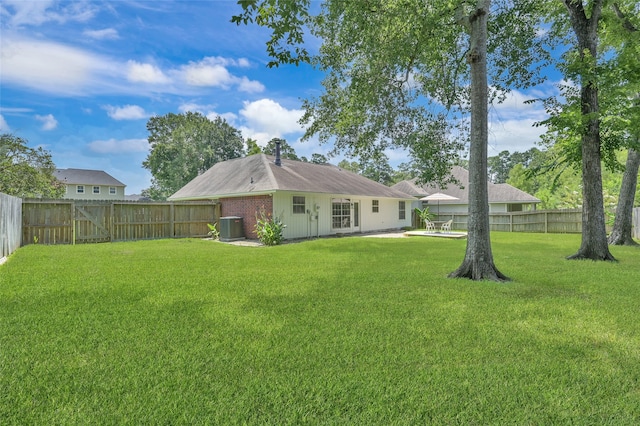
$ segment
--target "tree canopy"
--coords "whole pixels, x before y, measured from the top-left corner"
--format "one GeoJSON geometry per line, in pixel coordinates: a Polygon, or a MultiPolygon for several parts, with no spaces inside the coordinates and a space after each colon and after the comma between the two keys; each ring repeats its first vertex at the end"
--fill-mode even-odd
{"type": "Polygon", "coordinates": [[[55,178],[53,174],[56,168],[49,153],[40,147],[34,149],[27,146],[27,141],[19,137],[7,133],[0,135],[0,191],[6,194],[24,198],[61,198],[65,192],[65,186],[55,178]]]}
{"type": "Polygon", "coordinates": [[[272,30],[266,49],[275,61],[271,64],[309,62],[326,73],[323,95],[305,101],[302,122],[308,125],[307,136],[318,135],[321,141],[331,140],[338,151],[344,152],[350,157],[375,158],[389,148],[403,147],[420,166],[421,181],[440,180],[448,174],[458,152],[469,141],[470,165],[469,235],[465,261],[451,276],[478,279],[506,279],[494,268],[490,245],[488,218],[487,169],[487,102],[512,87],[525,86],[535,81],[536,70],[544,61],[544,51],[534,42],[542,33],[538,31],[539,16],[536,12],[539,2],[524,0],[518,2],[496,1],[493,7],[489,0],[466,1],[382,0],[325,1],[312,12],[309,1],[279,0],[241,0],[242,13],[231,19],[238,23],[255,22],[272,30]],[[318,54],[309,53],[303,42],[306,30],[322,41],[318,54]],[[469,127],[457,139],[451,129],[463,116],[469,117],[469,127]]]}
{"type": "Polygon", "coordinates": [[[279,138],[272,138],[266,145],[263,150],[264,153],[271,155],[275,155],[276,149],[276,142],[280,142],[280,155],[282,159],[288,159],[298,161],[300,161],[300,159],[297,155],[294,148],[289,145],[286,140],[279,138]]]}
{"type": "Polygon", "coordinates": [[[211,120],[199,113],[189,112],[182,114],[176,114],[170,113],[163,116],[155,116],[149,119],[147,126],[149,133],[148,141],[151,146],[150,152],[142,166],[152,173],[152,186],[142,192],[154,200],[163,200],[170,196],[194,178],[219,162],[240,157],[244,154],[244,142],[239,130],[235,129],[219,116],[211,120]]]}

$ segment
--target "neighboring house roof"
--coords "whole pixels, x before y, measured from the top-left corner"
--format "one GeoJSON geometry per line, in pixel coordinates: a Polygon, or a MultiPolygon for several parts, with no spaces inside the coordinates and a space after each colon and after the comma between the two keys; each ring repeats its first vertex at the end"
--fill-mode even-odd
{"type": "MultiPolygon", "coordinates": [[[[444,188],[431,184],[427,184],[420,186],[416,183],[417,179],[408,180],[400,182],[392,187],[411,194],[415,197],[420,198],[439,192],[458,198],[461,201],[442,201],[441,204],[459,204],[468,202],[469,171],[459,166],[452,166],[451,175],[459,184],[450,183],[444,188]]],[[[494,184],[488,181],[488,198],[490,203],[540,203],[539,199],[506,183],[502,184],[494,184]]]]}
{"type": "Polygon", "coordinates": [[[284,191],[320,193],[407,199],[412,199],[410,195],[351,172],[329,164],[318,164],[282,159],[280,167],[274,163],[275,157],[264,154],[251,155],[218,163],[202,174],[198,176],[170,197],[169,200],[183,200],[207,198],[218,198],[228,196],[253,195],[284,191]]]}
{"type": "Polygon", "coordinates": [[[56,169],[54,175],[58,180],[66,184],[95,185],[122,186],[127,186],[102,170],[96,170],[74,169],[70,168],[68,169],[56,169]]]}

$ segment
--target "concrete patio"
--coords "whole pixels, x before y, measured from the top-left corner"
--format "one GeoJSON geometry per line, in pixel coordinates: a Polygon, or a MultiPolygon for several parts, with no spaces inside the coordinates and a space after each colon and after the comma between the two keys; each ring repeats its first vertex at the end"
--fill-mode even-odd
{"type": "Polygon", "coordinates": [[[410,237],[416,236],[427,237],[445,238],[454,239],[466,238],[468,233],[464,232],[458,232],[454,231],[448,232],[432,231],[418,230],[413,231],[407,231],[403,234],[410,237]]]}

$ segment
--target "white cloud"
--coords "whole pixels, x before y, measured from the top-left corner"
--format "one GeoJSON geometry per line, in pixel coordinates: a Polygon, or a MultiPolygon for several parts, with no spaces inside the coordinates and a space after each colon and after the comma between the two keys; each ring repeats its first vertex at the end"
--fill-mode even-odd
{"type": "Polygon", "coordinates": [[[10,132],[10,128],[3,116],[0,113],[0,131],[3,132],[7,133],[10,132]]]}
{"type": "Polygon", "coordinates": [[[303,110],[295,109],[290,110],[283,107],[278,103],[270,99],[263,99],[253,102],[244,102],[244,107],[240,111],[240,115],[247,121],[246,130],[252,129],[256,133],[266,133],[273,136],[269,138],[280,137],[285,134],[298,133],[304,131],[303,127],[297,122],[303,115],[303,110]]]}
{"type": "Polygon", "coordinates": [[[52,0],[26,1],[24,0],[3,0],[1,13],[9,18],[5,19],[10,27],[31,26],[38,26],[47,22],[51,22],[64,23],[70,21],[85,22],[94,17],[97,9],[96,5],[91,2],[85,1],[81,1],[66,3],[57,2],[52,0]]]}
{"type": "Polygon", "coordinates": [[[238,117],[236,114],[229,112],[220,114],[216,113],[211,113],[207,114],[207,118],[211,120],[213,120],[218,116],[226,120],[230,125],[235,126],[236,120],[237,122],[238,117]]]}
{"type": "Polygon", "coordinates": [[[103,107],[107,112],[108,116],[115,120],[135,120],[148,118],[149,114],[146,113],[142,107],[135,105],[127,105],[120,107],[116,107],[109,105],[103,107]]]}
{"type": "Polygon", "coordinates": [[[219,113],[214,110],[215,106],[213,105],[204,105],[193,103],[187,103],[179,106],[177,109],[183,113],[188,112],[196,112],[206,116],[209,120],[213,121],[217,118],[220,117],[224,119],[231,125],[235,127],[238,117],[236,114],[230,112],[224,113],[219,113]]]}
{"type": "Polygon", "coordinates": [[[503,121],[492,121],[489,130],[489,140],[488,144],[489,150],[488,156],[493,156],[498,154],[502,151],[506,150],[512,153],[517,151],[523,152],[535,147],[540,140],[540,136],[546,131],[546,127],[534,127],[533,125],[537,120],[529,118],[523,119],[514,119],[503,121]]]}
{"type": "Polygon", "coordinates": [[[89,149],[93,152],[100,154],[122,154],[144,152],[148,150],[149,146],[147,139],[126,139],[122,140],[110,139],[108,140],[100,140],[94,141],[88,144],[89,149]]]}
{"type": "Polygon", "coordinates": [[[110,28],[99,30],[87,30],[83,31],[83,35],[93,39],[102,40],[115,40],[120,38],[118,33],[116,29],[110,28]]]}
{"type": "Polygon", "coordinates": [[[278,137],[266,132],[260,132],[250,128],[244,126],[239,128],[244,139],[252,139],[256,141],[259,146],[264,147],[269,141],[275,137],[278,137]]]}
{"type": "Polygon", "coordinates": [[[237,61],[237,66],[242,67],[249,67],[250,65],[250,61],[245,58],[239,58],[237,61]]]}
{"type": "Polygon", "coordinates": [[[86,95],[90,91],[104,91],[111,90],[113,85],[110,81],[121,74],[120,66],[112,60],[98,56],[86,51],[56,43],[32,39],[16,38],[3,35],[0,58],[3,63],[0,71],[3,84],[11,83],[48,93],[67,95],[86,95]]]}
{"type": "Polygon", "coordinates": [[[42,130],[48,131],[56,128],[58,124],[57,120],[56,120],[52,114],[49,114],[44,116],[40,115],[36,115],[35,118],[43,123],[42,128],[42,130]]]}
{"type": "Polygon", "coordinates": [[[167,84],[171,80],[163,73],[161,69],[151,64],[145,63],[140,63],[131,60],[127,62],[127,79],[132,82],[136,82],[156,84],[167,84]]]}
{"type": "Polygon", "coordinates": [[[244,67],[249,66],[249,62],[243,58],[236,60],[219,57],[206,57],[198,62],[191,62],[187,65],[182,66],[178,72],[181,73],[183,79],[188,85],[202,87],[219,87],[224,89],[228,89],[233,86],[237,86],[239,91],[253,93],[261,92],[265,90],[264,84],[257,81],[251,80],[246,77],[238,77],[232,74],[228,69],[229,66],[239,66],[244,67]]]}
{"type": "Polygon", "coordinates": [[[245,77],[243,77],[237,80],[238,86],[238,90],[242,92],[253,93],[259,93],[265,91],[265,86],[259,82],[254,80],[250,80],[245,77]]]}
{"type": "Polygon", "coordinates": [[[197,112],[207,116],[208,112],[212,111],[215,105],[206,105],[194,103],[186,103],[178,106],[178,110],[183,113],[190,112],[197,112]]]}
{"type": "Polygon", "coordinates": [[[184,79],[187,84],[195,86],[208,86],[228,88],[233,82],[233,77],[224,66],[217,64],[210,64],[205,61],[202,61],[197,63],[191,62],[187,65],[182,67],[184,79]]]}
{"type": "Polygon", "coordinates": [[[553,85],[546,87],[541,87],[527,93],[515,90],[507,93],[504,103],[492,105],[490,109],[489,139],[488,144],[489,156],[496,155],[505,150],[512,152],[523,152],[537,146],[541,135],[546,132],[546,126],[535,127],[534,124],[547,118],[547,114],[540,102],[525,103],[525,101],[537,98],[543,98],[555,94],[555,89],[553,85]]]}

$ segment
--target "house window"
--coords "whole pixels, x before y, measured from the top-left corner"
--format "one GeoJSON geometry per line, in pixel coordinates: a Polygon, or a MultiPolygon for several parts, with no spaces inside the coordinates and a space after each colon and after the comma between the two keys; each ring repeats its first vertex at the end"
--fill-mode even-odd
{"type": "Polygon", "coordinates": [[[292,200],[293,209],[293,213],[296,214],[304,214],[306,205],[304,196],[293,196],[293,202],[292,200]]]}
{"type": "Polygon", "coordinates": [[[333,199],[332,202],[332,229],[351,229],[351,203],[349,199],[333,199]]]}
{"type": "Polygon", "coordinates": [[[372,200],[372,212],[374,213],[378,213],[379,211],[379,200],[372,200]]]}
{"type": "Polygon", "coordinates": [[[93,186],[93,194],[100,194],[100,187],[98,186],[93,186]]]}
{"type": "Polygon", "coordinates": [[[114,187],[109,187],[109,194],[114,195],[116,194],[116,188],[114,187]]]}
{"type": "Polygon", "coordinates": [[[84,185],[77,185],[76,190],[77,193],[79,194],[83,194],[84,192],[84,185]]]}
{"type": "Polygon", "coordinates": [[[406,202],[404,201],[399,201],[399,219],[401,220],[405,220],[406,216],[406,202]]]}

